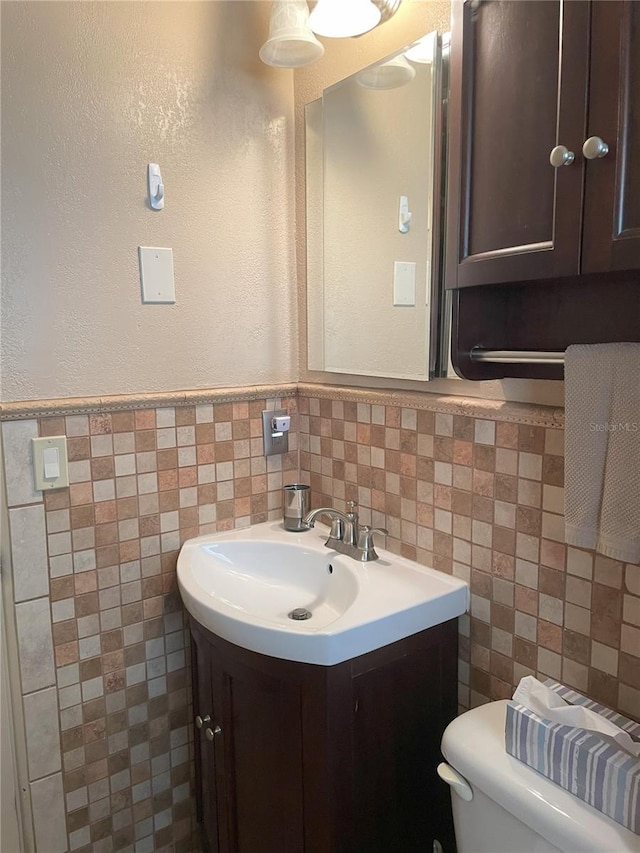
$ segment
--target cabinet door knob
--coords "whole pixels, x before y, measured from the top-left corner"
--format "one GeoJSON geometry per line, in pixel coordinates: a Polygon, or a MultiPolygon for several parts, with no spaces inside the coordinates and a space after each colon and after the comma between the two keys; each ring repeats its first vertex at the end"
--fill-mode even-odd
{"type": "Polygon", "coordinates": [[[583,154],[586,159],[591,160],[602,158],[607,155],[609,148],[608,144],[603,141],[599,136],[590,136],[584,143],[582,148],[583,154]]]}
{"type": "Polygon", "coordinates": [[[199,716],[199,715],[195,717],[195,724],[198,729],[201,729],[203,726],[211,721],[211,717],[208,714],[203,717],[199,716]]]}
{"type": "Polygon", "coordinates": [[[216,725],[212,730],[209,726],[205,731],[205,736],[209,741],[213,741],[216,735],[222,732],[220,725],[216,725]]]}
{"type": "Polygon", "coordinates": [[[565,145],[558,145],[551,150],[549,158],[550,164],[555,168],[571,165],[574,162],[575,156],[574,152],[570,151],[565,145]]]}

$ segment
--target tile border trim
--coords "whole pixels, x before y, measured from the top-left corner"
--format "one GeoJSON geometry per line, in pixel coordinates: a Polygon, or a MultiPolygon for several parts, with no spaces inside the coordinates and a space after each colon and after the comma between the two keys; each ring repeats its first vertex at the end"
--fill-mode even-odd
{"type": "Polygon", "coordinates": [[[388,405],[458,415],[560,429],[564,428],[564,409],[558,407],[456,396],[443,396],[430,393],[398,391],[390,389],[369,389],[302,382],[297,387],[299,396],[312,397],[377,405],[388,405]]]}
{"type": "Polygon", "coordinates": [[[190,406],[211,403],[242,402],[266,398],[296,396],[298,387],[296,383],[280,384],[153,393],[81,398],[63,398],[47,400],[8,402],[0,405],[0,421],[10,421],[46,417],[122,411],[141,409],[190,406]]]}
{"type": "Polygon", "coordinates": [[[14,421],[34,418],[164,407],[181,407],[200,404],[248,401],[265,398],[296,396],[311,397],[376,405],[387,405],[529,425],[560,429],[564,428],[564,409],[557,407],[473,398],[435,395],[429,392],[408,392],[389,389],[370,389],[303,382],[291,383],[281,384],[110,396],[10,402],[0,405],[0,421],[14,421]]]}

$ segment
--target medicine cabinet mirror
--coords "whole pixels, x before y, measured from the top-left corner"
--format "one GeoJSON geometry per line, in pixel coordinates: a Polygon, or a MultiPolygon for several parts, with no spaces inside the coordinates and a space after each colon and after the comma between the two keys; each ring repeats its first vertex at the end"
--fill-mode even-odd
{"type": "Polygon", "coordinates": [[[308,369],[389,378],[427,380],[446,372],[448,357],[443,351],[447,311],[441,298],[441,246],[443,161],[445,125],[443,107],[447,73],[448,38],[435,32],[326,89],[322,97],[306,106],[307,275],[308,369]]]}

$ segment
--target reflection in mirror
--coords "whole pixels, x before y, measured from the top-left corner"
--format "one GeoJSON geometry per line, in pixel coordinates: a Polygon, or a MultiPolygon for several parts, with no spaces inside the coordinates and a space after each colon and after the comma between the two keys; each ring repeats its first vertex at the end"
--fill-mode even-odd
{"type": "Polygon", "coordinates": [[[436,32],[325,90],[321,99],[306,106],[308,363],[310,369],[393,378],[428,380],[433,359],[432,311],[438,312],[439,222],[441,200],[439,39],[436,32]]]}

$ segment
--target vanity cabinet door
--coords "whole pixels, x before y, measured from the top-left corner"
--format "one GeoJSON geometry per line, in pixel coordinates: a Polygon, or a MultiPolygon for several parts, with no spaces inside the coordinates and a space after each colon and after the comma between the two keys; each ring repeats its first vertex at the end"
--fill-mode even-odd
{"type": "Polygon", "coordinates": [[[265,663],[259,670],[246,663],[246,653],[242,649],[237,655],[229,644],[211,646],[214,679],[213,684],[214,695],[221,714],[220,744],[222,751],[223,784],[220,821],[225,823],[224,832],[229,853],[301,853],[304,849],[304,818],[301,710],[301,693],[299,684],[278,672],[277,665],[271,672],[265,663]]]}
{"type": "Polygon", "coordinates": [[[371,853],[420,853],[437,849],[435,842],[439,842],[445,852],[456,849],[450,807],[450,792],[437,776],[437,767],[441,760],[440,743],[444,727],[456,716],[458,695],[455,675],[457,663],[457,624],[454,620],[404,640],[400,655],[395,647],[382,648],[363,666],[355,660],[352,670],[351,694],[353,711],[352,730],[352,755],[354,802],[354,843],[350,849],[371,853]]]}
{"type": "Polygon", "coordinates": [[[194,708],[194,735],[196,782],[196,797],[197,819],[202,828],[206,853],[225,853],[226,847],[221,845],[218,828],[218,788],[216,778],[217,763],[215,730],[216,722],[213,698],[213,678],[212,665],[209,642],[197,632],[193,632],[191,643],[194,708]]]}
{"type": "Polygon", "coordinates": [[[219,640],[191,622],[194,715],[212,718],[195,729],[197,812],[206,853],[300,853],[305,850],[303,785],[301,688],[298,665],[257,656],[219,640]],[[248,663],[252,658],[261,660],[259,668],[248,663]]]}
{"type": "Polygon", "coordinates": [[[582,271],[586,273],[613,270],[640,269],[640,6],[635,0],[596,0],[592,5],[589,117],[586,137],[599,137],[608,145],[609,151],[603,156],[586,161],[583,257],[582,271]]]}
{"type": "Polygon", "coordinates": [[[576,274],[580,264],[581,212],[584,163],[581,150],[585,130],[589,32],[589,3],[557,0],[457,0],[452,7],[451,126],[449,156],[446,286],[451,288],[529,280],[576,274]],[[550,162],[550,151],[560,144],[575,154],[572,163],[554,168],[550,162]]]}

